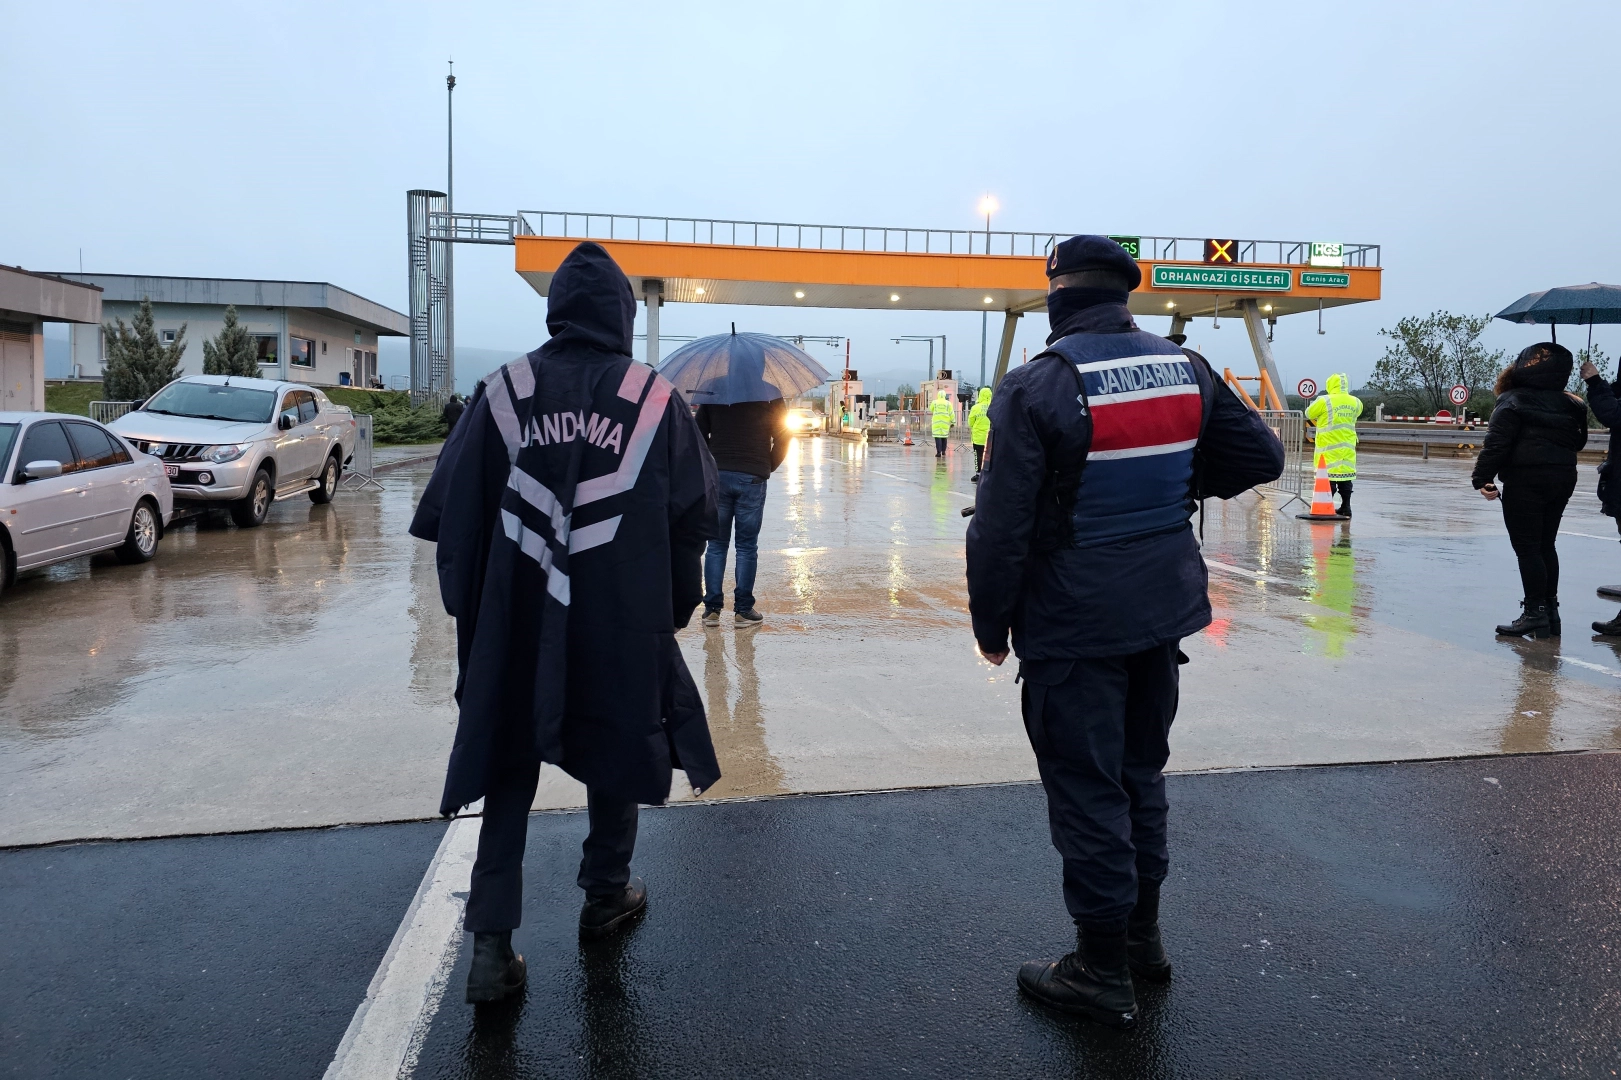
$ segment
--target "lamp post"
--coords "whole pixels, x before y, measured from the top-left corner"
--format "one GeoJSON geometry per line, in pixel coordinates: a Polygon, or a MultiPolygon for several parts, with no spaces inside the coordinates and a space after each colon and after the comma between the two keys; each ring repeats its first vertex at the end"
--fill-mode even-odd
{"type": "MultiPolygon", "coordinates": [[[[445,241],[444,248],[445,287],[445,363],[444,376],[445,386],[432,388],[454,394],[455,384],[453,282],[453,242],[445,241]]],[[[453,212],[453,92],[456,84],[452,61],[448,61],[449,69],[446,80],[447,90],[447,165],[446,210],[448,215],[453,212]]]]}
{"type": "MultiPolygon", "coordinates": [[[[979,210],[986,218],[985,243],[985,253],[989,255],[991,238],[990,232],[991,216],[1000,206],[992,194],[986,193],[979,202],[979,210]]],[[[988,311],[982,310],[981,366],[979,383],[982,387],[985,383],[988,337],[988,311]]]]}
{"type": "Polygon", "coordinates": [[[946,335],[905,335],[892,338],[893,343],[899,343],[908,341],[925,342],[929,345],[929,380],[933,380],[935,376],[935,370],[933,356],[933,344],[936,339],[941,341],[942,368],[945,364],[946,348],[946,335]]]}

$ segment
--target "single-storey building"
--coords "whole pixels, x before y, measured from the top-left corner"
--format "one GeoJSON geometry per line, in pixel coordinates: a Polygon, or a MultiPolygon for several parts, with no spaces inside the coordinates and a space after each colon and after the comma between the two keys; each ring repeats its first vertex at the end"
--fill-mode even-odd
{"type": "Polygon", "coordinates": [[[64,322],[98,327],[102,317],[101,290],[96,286],[0,265],[0,411],[42,411],[45,407],[44,322],[64,322]]]}
{"type": "MultiPolygon", "coordinates": [[[[259,358],[264,377],[328,386],[377,384],[377,342],[380,336],[409,336],[409,317],[328,283],[168,277],[67,272],[60,277],[100,287],[102,291],[102,324],[119,319],[130,325],[144,300],[151,300],[156,330],[163,342],[173,342],[184,325],[183,371],[187,374],[203,373],[203,342],[220,334],[227,305],[236,307],[239,323],[257,338],[259,358]]],[[[105,346],[99,325],[73,328],[71,358],[75,377],[98,377],[104,368],[105,346]]]]}

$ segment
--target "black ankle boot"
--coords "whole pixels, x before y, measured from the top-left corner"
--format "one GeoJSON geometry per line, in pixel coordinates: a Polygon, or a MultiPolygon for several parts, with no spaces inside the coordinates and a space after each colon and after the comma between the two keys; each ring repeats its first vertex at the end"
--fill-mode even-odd
{"type": "Polygon", "coordinates": [[[1164,950],[1158,920],[1160,896],[1160,883],[1139,882],[1139,895],[1136,905],[1128,918],[1126,947],[1128,964],[1133,975],[1151,982],[1162,983],[1170,980],[1172,968],[1164,950]]]}
{"type": "Polygon", "coordinates": [[[1018,973],[1018,983],[1021,991],[1044,1004],[1064,1012],[1086,1016],[1110,1027],[1130,1029],[1136,1022],[1136,1002],[1127,957],[1126,930],[1101,935],[1081,930],[1078,934],[1077,950],[1058,961],[1031,961],[1022,965],[1018,973]]]}
{"type": "Polygon", "coordinates": [[[526,983],[526,965],[521,955],[515,954],[511,947],[511,931],[495,932],[475,932],[473,957],[467,983],[466,998],[467,1003],[487,1003],[501,1000],[520,991],[526,983]]]}
{"type": "Polygon", "coordinates": [[[1562,627],[1559,610],[1559,603],[1556,597],[1550,597],[1547,603],[1547,613],[1549,622],[1550,636],[1560,638],[1562,627]]]}
{"type": "Polygon", "coordinates": [[[1522,614],[1510,624],[1501,624],[1496,627],[1496,634],[1506,636],[1529,636],[1540,639],[1549,637],[1551,633],[1550,622],[1546,605],[1541,603],[1534,604],[1529,601],[1522,601],[1522,614]]]}
{"type": "Polygon", "coordinates": [[[588,897],[582,908],[579,923],[580,938],[593,939],[606,937],[614,933],[644,911],[646,906],[647,890],[641,878],[633,877],[621,892],[603,897],[588,897]]]}
{"type": "Polygon", "coordinates": [[[1597,634],[1607,636],[1621,636],[1621,612],[1615,618],[1607,622],[1592,622],[1592,629],[1597,634]]]}

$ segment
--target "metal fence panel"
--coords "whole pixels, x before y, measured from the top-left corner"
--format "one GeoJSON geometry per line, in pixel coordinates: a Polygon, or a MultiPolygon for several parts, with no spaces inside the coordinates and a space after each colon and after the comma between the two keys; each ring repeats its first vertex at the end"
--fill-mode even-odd
{"type": "Polygon", "coordinates": [[[99,423],[108,424],[131,411],[137,403],[136,401],[91,401],[89,405],[90,417],[99,423]]]}
{"type": "Polygon", "coordinates": [[[1304,452],[1304,416],[1301,410],[1261,410],[1260,415],[1269,427],[1282,441],[1285,452],[1284,472],[1275,483],[1264,486],[1302,500],[1306,488],[1307,478],[1314,475],[1304,452]]]}
{"type": "Polygon", "coordinates": [[[356,414],[354,418],[356,425],[356,440],[352,458],[347,468],[349,473],[368,480],[374,477],[373,439],[373,417],[369,414],[356,414]]]}

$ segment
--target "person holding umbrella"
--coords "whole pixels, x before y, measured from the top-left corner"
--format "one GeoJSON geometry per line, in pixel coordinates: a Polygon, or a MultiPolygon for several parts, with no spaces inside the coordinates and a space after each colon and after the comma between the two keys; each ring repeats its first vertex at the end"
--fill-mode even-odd
{"type": "MultiPolygon", "coordinates": [[[[1595,324],[1621,324],[1621,287],[1594,282],[1553,288],[1525,295],[1498,313],[1495,318],[1522,324],[1549,324],[1552,344],[1557,342],[1557,325],[1561,323],[1587,327],[1588,356],[1592,355],[1592,329],[1595,324]]],[[[1621,380],[1613,388],[1605,383],[1596,367],[1589,362],[1583,365],[1581,374],[1588,387],[1588,403],[1601,422],[1613,429],[1621,418],[1621,411],[1615,408],[1617,394],[1621,392],[1621,380]]],[[[1621,528],[1621,490],[1617,490],[1616,456],[1612,450],[1600,470],[1599,495],[1604,513],[1617,517],[1621,528]]],[[[1593,629],[1600,634],[1621,633],[1621,615],[1607,623],[1593,622],[1593,629]]],[[[1555,598],[1549,611],[1552,633],[1559,635],[1559,612],[1555,598]]],[[[1621,597],[1621,587],[1600,587],[1599,595],[1621,597]]],[[[1582,408],[1583,440],[1586,432],[1586,411],[1582,408]]],[[[1505,519],[1509,513],[1505,499],[1505,519]]]]}
{"type": "MultiPolygon", "coordinates": [[[[1612,444],[1600,469],[1597,492],[1603,513],[1617,520],[1617,528],[1621,531],[1621,465],[1613,445],[1614,432],[1621,427],[1621,377],[1614,384],[1606,382],[1598,368],[1590,360],[1581,365],[1580,374],[1588,387],[1588,405],[1598,420],[1612,431],[1612,444]]],[[[1591,626],[1596,634],[1621,637],[1621,612],[1609,621],[1594,621],[1591,626]]],[[[1621,588],[1606,587],[1599,590],[1604,595],[1621,595],[1621,588]]]]}
{"type": "Polygon", "coordinates": [[[769,475],[785,460],[789,444],[786,398],[827,382],[829,374],[810,357],[784,340],[766,335],[736,332],[735,323],[730,334],[699,338],[673,353],[658,369],[676,388],[688,391],[697,406],[696,421],[718,468],[719,534],[708,545],[704,561],[704,626],[714,628],[720,626],[727,550],[735,528],[734,620],[738,626],[757,626],[763,621],[753,592],[758,566],[758,537],[763,521],[769,475]]]}
{"type": "Polygon", "coordinates": [[[1570,350],[1550,341],[1528,347],[1498,377],[1495,388],[1498,398],[1490,420],[1488,433],[1472,474],[1472,484],[1488,500],[1502,499],[1504,522],[1518,561],[1523,590],[1522,612],[1516,620],[1496,627],[1497,635],[1542,638],[1561,635],[1558,599],[1559,563],[1555,544],[1562,514],[1575,488],[1577,452],[1587,443],[1587,404],[1566,391],[1574,361],[1570,350]],[[1500,476],[1506,482],[1501,492],[1495,482],[1500,476]]]}

